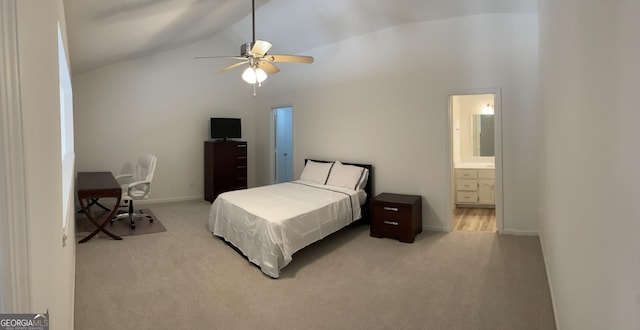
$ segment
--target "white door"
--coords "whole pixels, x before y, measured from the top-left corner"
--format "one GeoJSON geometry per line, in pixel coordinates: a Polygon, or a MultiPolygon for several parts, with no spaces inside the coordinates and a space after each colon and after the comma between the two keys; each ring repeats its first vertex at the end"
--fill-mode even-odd
{"type": "Polygon", "coordinates": [[[292,134],[293,128],[292,107],[282,107],[272,109],[274,128],[275,179],[276,184],[277,183],[293,181],[293,149],[292,134]]]}

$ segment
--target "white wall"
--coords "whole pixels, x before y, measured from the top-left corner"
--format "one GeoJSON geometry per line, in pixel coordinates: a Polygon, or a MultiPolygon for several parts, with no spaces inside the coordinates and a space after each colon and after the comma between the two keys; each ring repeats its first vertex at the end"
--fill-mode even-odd
{"type": "MultiPolygon", "coordinates": [[[[24,159],[24,195],[15,198],[24,198],[26,205],[26,213],[28,249],[28,274],[19,274],[29,278],[29,310],[23,310],[22,313],[42,313],[49,310],[51,329],[73,329],[73,322],[75,243],[63,245],[62,221],[63,195],[61,142],[57,28],[59,19],[63,30],[63,39],[66,39],[62,1],[17,1],[17,22],[21,107],[17,107],[22,119],[22,155],[24,159]]],[[[74,225],[70,224],[70,232],[74,232],[74,225]]]]}
{"type": "Polygon", "coordinates": [[[446,229],[449,174],[447,144],[448,94],[456,90],[501,88],[503,97],[505,233],[537,233],[537,151],[535,133],[538,124],[537,85],[537,16],[530,14],[496,14],[464,17],[393,27],[306,52],[316,58],[315,64],[280,64],[282,72],[268,78],[253,99],[249,85],[240,81],[240,71],[213,74],[224,66],[217,61],[192,60],[193,56],[235,54],[239,45],[220,36],[209,41],[152,56],[108,66],[74,76],[77,171],[108,170],[117,173],[140,152],[155,152],[159,158],[151,199],[161,201],[201,198],[203,189],[202,141],[207,137],[207,121],[210,116],[237,115],[243,118],[243,132],[249,142],[249,186],[269,184],[273,170],[270,149],[271,107],[290,105],[294,106],[294,147],[296,175],[301,172],[303,159],[308,156],[374,163],[376,170],[376,191],[420,194],[425,198],[424,211],[425,227],[438,230],[446,229]]]}
{"type": "Polygon", "coordinates": [[[638,204],[640,193],[640,175],[637,169],[640,159],[638,150],[640,114],[637,95],[640,77],[640,2],[620,0],[593,2],[564,0],[541,0],[540,5],[540,39],[542,98],[544,113],[543,127],[540,131],[542,149],[541,176],[541,212],[540,235],[559,329],[640,329],[640,239],[640,211],[638,204]]]}
{"type": "Polygon", "coordinates": [[[147,152],[152,153],[159,157],[150,196],[150,202],[202,199],[204,194],[204,141],[209,138],[209,117],[242,117],[243,140],[248,141],[249,171],[249,186],[255,185],[254,151],[254,100],[251,87],[240,79],[241,71],[233,71],[222,74],[214,73],[234,61],[217,60],[195,60],[193,56],[236,54],[240,47],[220,37],[209,41],[134,60],[122,62],[73,76],[77,166],[77,171],[110,171],[116,174],[121,173],[124,167],[134,162],[139,153],[147,152]]]}
{"type": "MultiPolygon", "coordinates": [[[[371,163],[375,166],[375,193],[392,192],[423,195],[423,220],[426,228],[444,230],[448,211],[449,188],[448,113],[448,94],[457,90],[502,88],[504,181],[504,232],[531,234],[537,232],[538,204],[537,132],[539,111],[537,100],[537,16],[528,14],[496,14],[464,17],[397,26],[306,52],[316,58],[312,65],[281,64],[281,73],[271,76],[258,93],[257,126],[256,137],[259,142],[256,163],[272,164],[268,151],[270,131],[269,111],[273,106],[292,105],[294,110],[294,150],[295,176],[300,175],[305,157],[312,157],[371,163]]],[[[258,185],[269,183],[272,168],[260,167],[257,174],[258,185]]]]}

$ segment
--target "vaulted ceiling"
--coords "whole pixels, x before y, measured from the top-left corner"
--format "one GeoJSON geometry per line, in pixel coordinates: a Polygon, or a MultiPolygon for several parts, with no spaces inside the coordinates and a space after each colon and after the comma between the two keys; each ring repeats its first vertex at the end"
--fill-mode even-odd
{"type": "MultiPolygon", "coordinates": [[[[212,38],[217,34],[224,33],[238,45],[251,40],[251,0],[64,0],[66,21],[72,71],[78,73],[119,61],[144,56],[212,38]]],[[[537,13],[537,0],[304,0],[255,0],[256,10],[256,37],[272,42],[277,53],[297,53],[391,26],[414,22],[488,13],[537,13]]]]}

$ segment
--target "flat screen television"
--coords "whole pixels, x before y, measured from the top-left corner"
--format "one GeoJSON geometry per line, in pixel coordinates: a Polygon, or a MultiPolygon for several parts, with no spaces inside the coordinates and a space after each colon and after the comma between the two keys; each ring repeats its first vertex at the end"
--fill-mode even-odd
{"type": "Polygon", "coordinates": [[[241,130],[241,118],[211,118],[210,123],[210,127],[211,139],[216,140],[222,140],[233,139],[242,137],[241,130]]]}

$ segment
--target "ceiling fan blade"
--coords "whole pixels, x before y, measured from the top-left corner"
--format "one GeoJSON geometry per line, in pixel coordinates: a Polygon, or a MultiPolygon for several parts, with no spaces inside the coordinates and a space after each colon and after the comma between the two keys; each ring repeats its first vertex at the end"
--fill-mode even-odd
{"type": "Polygon", "coordinates": [[[272,44],[266,41],[262,40],[256,40],[251,50],[252,54],[256,54],[260,56],[264,56],[269,50],[272,46],[272,44]]]}
{"type": "Polygon", "coordinates": [[[216,73],[221,73],[235,68],[240,66],[249,62],[248,60],[244,60],[246,61],[239,62],[232,65],[228,66],[221,70],[216,73]]]}
{"type": "Polygon", "coordinates": [[[233,56],[197,56],[193,58],[196,59],[231,59],[246,60],[246,58],[245,57],[233,56]]]}
{"type": "Polygon", "coordinates": [[[264,61],[260,61],[258,65],[259,68],[263,69],[266,73],[271,74],[279,73],[280,69],[276,67],[276,66],[269,62],[264,61]]]}
{"type": "Polygon", "coordinates": [[[271,62],[283,62],[304,63],[313,63],[314,59],[310,56],[290,55],[269,55],[264,58],[271,62]]]}

